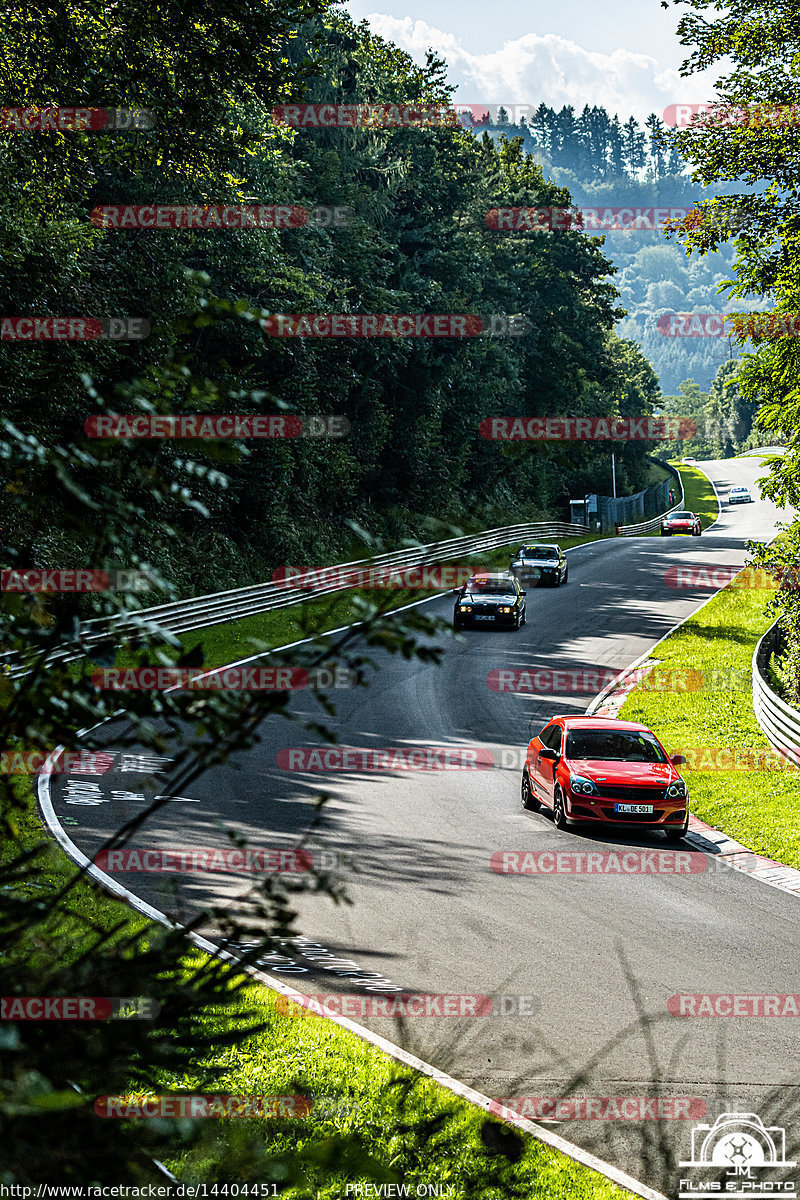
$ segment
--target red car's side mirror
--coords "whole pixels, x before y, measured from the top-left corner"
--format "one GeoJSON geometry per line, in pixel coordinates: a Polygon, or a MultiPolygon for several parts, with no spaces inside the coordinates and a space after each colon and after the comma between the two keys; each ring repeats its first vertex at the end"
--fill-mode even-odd
{"type": "Polygon", "coordinates": [[[677,754],[673,756],[672,755],[670,760],[674,766],[678,766],[684,764],[686,764],[687,760],[683,755],[677,754]]]}

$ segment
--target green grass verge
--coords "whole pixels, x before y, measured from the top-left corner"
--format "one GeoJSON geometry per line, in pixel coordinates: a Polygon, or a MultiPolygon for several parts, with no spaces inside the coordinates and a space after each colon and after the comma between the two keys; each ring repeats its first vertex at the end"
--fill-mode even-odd
{"type": "Polygon", "coordinates": [[[693,466],[675,461],[671,464],[680,472],[684,493],[684,505],[687,510],[697,513],[701,518],[703,530],[716,521],[719,515],[720,509],[712,484],[705,474],[693,466]]]}
{"type": "MultiPolygon", "coordinates": [[[[411,1185],[438,1184],[452,1200],[479,1195],[495,1200],[510,1196],[545,1200],[556,1195],[582,1200],[609,1200],[630,1195],[595,1172],[524,1134],[518,1162],[487,1151],[480,1137],[486,1114],[347,1031],[315,1015],[290,1016],[276,1010],[276,993],[251,981],[224,1006],[206,1007],[197,1012],[198,1029],[215,1037],[215,1051],[195,1066],[214,1073],[213,1093],[248,1096],[304,1095],[313,1097],[310,1115],[292,1119],[218,1119],[200,1122],[202,1137],[190,1146],[191,1121],[171,1121],[169,1147],[158,1142],[158,1155],[183,1183],[226,1183],[263,1178],[264,1158],[284,1197],[340,1200],[347,1184],[366,1180],[411,1185]],[[229,1034],[255,1021],[264,1027],[237,1046],[229,1045],[229,1034]]],[[[130,932],[147,928],[151,922],[82,879],[70,893],[70,907],[104,931],[123,927],[130,932]]],[[[15,843],[0,848],[4,860],[42,843],[31,779],[17,782],[29,803],[18,819],[15,843]]],[[[39,877],[35,898],[42,899],[60,889],[74,874],[74,865],[54,842],[39,877]]],[[[201,1075],[165,1071],[154,1077],[154,1094],[196,1093],[201,1075]]],[[[203,954],[189,948],[184,963],[187,975],[203,954]]],[[[83,929],[75,922],[74,956],[82,954],[83,929]]],[[[39,940],[42,932],[35,925],[28,936],[39,940]]]]}
{"type": "MultiPolygon", "coordinates": [[[[202,645],[204,657],[203,666],[213,669],[268,650],[347,625],[363,618],[358,602],[370,601],[388,612],[439,593],[417,590],[372,591],[352,589],[248,617],[184,633],[179,637],[184,653],[202,645]]],[[[467,555],[451,565],[473,565],[477,568],[505,570],[519,545],[518,541],[486,553],[467,555]]],[[[604,535],[588,535],[581,537],[552,539],[565,549],[597,540],[604,535]]],[[[96,669],[96,664],[83,662],[72,664],[71,673],[75,679],[96,669]]],[[[114,667],[125,668],[133,665],[134,655],[122,649],[116,655],[114,667]]]]}
{"type": "MultiPolygon", "coordinates": [[[[486,1115],[425,1076],[418,1075],[356,1036],[315,1015],[284,1016],[276,1012],[274,993],[256,985],[247,989],[247,997],[266,1030],[250,1039],[246,1046],[224,1050],[214,1058],[218,1093],[240,1095],[288,1095],[313,1092],[312,1110],[307,1118],[273,1122],[268,1134],[272,1152],[305,1159],[306,1194],[320,1200],[341,1200],[348,1181],[367,1178],[408,1186],[410,1195],[425,1194],[424,1185],[435,1185],[454,1200],[464,1196],[547,1198],[555,1196],[602,1199],[630,1195],[604,1178],[531,1138],[525,1137],[525,1150],[516,1164],[497,1155],[487,1156],[480,1133],[486,1115]],[[349,1136],[372,1161],[332,1170],[316,1160],[321,1136],[333,1151],[337,1139],[349,1136]]],[[[198,1153],[177,1155],[166,1163],[182,1181],[225,1178],[226,1156],[235,1155],[253,1134],[254,1121],[224,1121],[215,1146],[202,1146],[198,1153]]],[[[213,1028],[223,1031],[230,1017],[221,1010],[204,1015],[213,1028]]]]}
{"type": "MultiPolygon", "coordinates": [[[[636,688],[623,704],[620,718],[642,722],[652,728],[671,754],[684,748],[735,747],[770,750],[753,712],[749,680],[754,645],[775,619],[764,614],[770,591],[736,585],[754,574],[748,569],[656,648],[654,655],[659,661],[658,672],[677,673],[694,670],[713,680],[718,671],[716,690],[665,692],[636,688]],[[737,683],[726,686],[724,672],[737,683]]],[[[722,830],[751,849],[793,867],[800,867],[800,773],[774,769],[697,771],[680,768],[689,786],[691,811],[702,820],[722,830]]]]}
{"type": "MultiPolygon", "coordinates": [[[[712,486],[708,478],[700,471],[688,464],[684,464],[672,459],[670,464],[679,471],[684,492],[684,506],[686,510],[697,513],[701,518],[701,526],[704,530],[717,519],[720,509],[712,486]]],[[[648,536],[660,537],[660,529],[656,528],[648,536]]]]}

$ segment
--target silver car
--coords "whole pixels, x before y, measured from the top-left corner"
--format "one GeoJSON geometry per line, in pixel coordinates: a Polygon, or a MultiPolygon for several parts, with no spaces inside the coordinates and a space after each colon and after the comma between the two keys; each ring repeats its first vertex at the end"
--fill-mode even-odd
{"type": "Polygon", "coordinates": [[[568,581],[568,565],[565,554],[557,544],[536,544],[521,546],[510,566],[509,570],[520,582],[523,586],[542,586],[547,585],[557,587],[568,581]]]}

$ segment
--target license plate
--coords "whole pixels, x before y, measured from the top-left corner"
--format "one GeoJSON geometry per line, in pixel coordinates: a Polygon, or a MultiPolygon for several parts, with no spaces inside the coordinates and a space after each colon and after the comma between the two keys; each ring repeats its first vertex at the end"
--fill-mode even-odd
{"type": "Polygon", "coordinates": [[[617,803],[615,806],[615,812],[622,813],[637,813],[652,814],[654,810],[653,805],[637,804],[631,804],[617,803]]]}
{"type": "Polygon", "coordinates": [[[495,619],[493,615],[476,615],[474,619],[477,621],[492,621],[495,619]]]}

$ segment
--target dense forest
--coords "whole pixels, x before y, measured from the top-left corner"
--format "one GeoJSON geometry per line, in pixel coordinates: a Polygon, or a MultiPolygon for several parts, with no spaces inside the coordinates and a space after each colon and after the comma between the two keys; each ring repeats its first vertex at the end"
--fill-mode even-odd
{"type": "MultiPolygon", "coordinates": [[[[159,565],[181,589],[205,591],[266,578],[280,562],[330,562],[355,550],[351,522],[391,541],[410,535],[431,541],[447,527],[473,528],[566,514],[569,497],[608,489],[609,444],[498,444],[479,437],[479,421],[491,415],[637,415],[652,412],[660,397],[656,377],[638,347],[613,332],[621,315],[611,265],[598,242],[578,232],[535,238],[490,232],[484,214],[495,205],[569,205],[570,199],[521,148],[455,127],[293,129],[273,116],[274,105],[301,98],[304,103],[396,102],[449,107],[443,64],[431,55],[422,69],[404,53],[339,14],[321,19],[309,2],[297,37],[288,42],[295,69],[288,76],[274,31],[259,51],[248,37],[223,71],[218,57],[198,80],[203,47],[188,44],[177,63],[146,17],[131,17],[132,64],[120,77],[116,36],[98,18],[81,24],[74,54],[65,56],[46,27],[32,41],[23,22],[11,22],[14,73],[4,86],[23,103],[86,94],[86,79],[104,74],[123,83],[95,98],[109,106],[146,104],[154,114],[152,129],[9,136],[0,159],[0,242],[3,312],[10,316],[143,318],[153,329],[144,341],[0,341],[2,411],[22,430],[50,445],[85,442],[84,421],[96,412],[287,412],[344,416],[351,425],[347,438],[263,439],[243,443],[163,441],[93,442],[92,453],[104,455],[104,484],[135,500],[141,476],[158,468],[168,483],[157,521],[146,497],[127,551],[159,565]],[[282,339],[266,335],[261,322],[274,313],[408,313],[525,314],[529,330],[520,337],[282,339]],[[352,212],[352,221],[284,228],[190,229],[106,227],[90,214],[106,205],[325,205],[352,212]]],[[[20,529],[22,561],[41,566],[82,559],[79,530],[64,531],[54,516],[52,528],[20,529]]],[[[621,495],[642,487],[651,443],[631,442],[617,456],[617,486],[621,495]]],[[[14,490],[40,487],[34,469],[5,493],[0,520],[10,524],[14,490]]],[[[208,36],[202,21],[189,41],[208,36]]]]}

